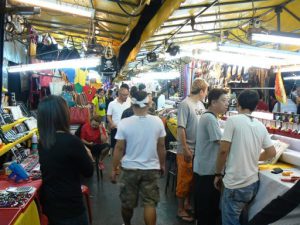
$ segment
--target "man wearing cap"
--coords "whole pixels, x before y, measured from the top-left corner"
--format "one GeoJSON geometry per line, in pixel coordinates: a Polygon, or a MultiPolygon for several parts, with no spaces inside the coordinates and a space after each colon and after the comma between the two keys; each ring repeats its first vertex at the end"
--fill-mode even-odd
{"type": "Polygon", "coordinates": [[[192,163],[196,140],[196,131],[198,120],[203,112],[206,110],[202,102],[205,98],[207,94],[208,86],[207,82],[202,79],[195,79],[192,85],[191,90],[191,94],[187,97],[179,104],[178,109],[178,118],[177,125],[178,123],[177,134],[178,145],[177,152],[177,163],[178,169],[177,174],[177,178],[176,195],[178,199],[178,206],[177,217],[183,221],[192,222],[194,218],[188,213],[192,210],[190,202],[190,195],[192,183],[193,175],[193,165],[192,163]]]}
{"type": "Polygon", "coordinates": [[[156,225],[156,207],[159,200],[159,189],[157,181],[161,173],[164,173],[165,167],[165,149],[164,138],[166,134],[164,126],[160,118],[156,116],[149,115],[148,112],[149,97],[145,91],[138,91],[132,94],[132,100],[134,115],[130,117],[122,119],[118,125],[118,130],[116,136],[117,142],[115,148],[113,159],[113,167],[111,177],[111,182],[116,183],[117,168],[121,161],[122,172],[119,183],[120,189],[120,196],[122,208],[122,217],[125,225],[130,225],[134,210],[137,205],[140,196],[142,204],[144,208],[144,220],[146,225],[156,225]]]}

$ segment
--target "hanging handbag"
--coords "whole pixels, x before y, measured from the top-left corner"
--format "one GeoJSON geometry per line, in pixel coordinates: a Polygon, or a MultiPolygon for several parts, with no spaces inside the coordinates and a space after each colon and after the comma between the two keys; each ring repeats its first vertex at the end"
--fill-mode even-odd
{"type": "Polygon", "coordinates": [[[37,34],[35,30],[31,27],[30,30],[30,38],[29,53],[30,56],[36,56],[37,42],[37,34]]]}
{"type": "Polygon", "coordinates": [[[76,104],[74,100],[73,95],[72,96],[71,92],[63,92],[61,95],[61,97],[63,97],[65,101],[66,101],[68,106],[71,107],[75,106],[76,104]]]}
{"type": "Polygon", "coordinates": [[[86,106],[88,105],[88,101],[86,97],[85,93],[81,93],[77,95],[76,100],[77,105],[82,106],[86,106]]]}
{"type": "Polygon", "coordinates": [[[58,58],[58,60],[63,60],[76,59],[80,58],[80,55],[75,47],[74,43],[73,38],[69,36],[67,40],[67,41],[66,45],[68,45],[69,41],[70,38],[72,42],[72,46],[69,48],[66,46],[62,47],[64,48],[60,51],[58,58]]]}
{"type": "Polygon", "coordinates": [[[39,59],[47,61],[57,60],[58,54],[58,45],[56,44],[54,44],[52,37],[48,34],[44,36],[41,43],[37,43],[36,53],[36,57],[39,59]],[[49,37],[50,41],[50,43],[46,43],[46,38],[49,37]]]}
{"type": "Polygon", "coordinates": [[[53,77],[51,76],[46,76],[40,75],[40,83],[41,87],[49,87],[49,83],[52,82],[53,77]]]}
{"type": "Polygon", "coordinates": [[[70,110],[70,124],[83,124],[89,121],[89,109],[85,107],[71,107],[70,110]]]}

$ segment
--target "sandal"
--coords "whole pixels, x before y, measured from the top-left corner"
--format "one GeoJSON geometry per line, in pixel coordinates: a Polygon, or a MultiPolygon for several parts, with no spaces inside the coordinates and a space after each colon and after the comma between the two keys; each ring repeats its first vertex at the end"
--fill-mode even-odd
{"type": "Polygon", "coordinates": [[[194,220],[194,218],[189,215],[180,215],[182,216],[178,215],[177,214],[177,218],[181,220],[181,221],[188,222],[193,222],[194,220]]]}
{"type": "Polygon", "coordinates": [[[187,212],[188,213],[192,215],[196,214],[195,213],[194,209],[192,208],[188,208],[190,209],[185,209],[187,212]]]}
{"type": "Polygon", "coordinates": [[[105,167],[103,161],[99,161],[99,162],[98,166],[100,170],[104,170],[105,167]]]}

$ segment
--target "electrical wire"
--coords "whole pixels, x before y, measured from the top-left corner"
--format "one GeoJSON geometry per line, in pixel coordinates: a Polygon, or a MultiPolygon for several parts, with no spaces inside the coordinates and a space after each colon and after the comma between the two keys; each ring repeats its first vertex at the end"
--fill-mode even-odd
{"type": "MultiPolygon", "coordinates": [[[[136,14],[132,14],[126,11],[124,7],[122,5],[120,0],[115,0],[121,10],[127,15],[131,17],[137,17],[141,16],[142,12],[142,10],[136,14]]],[[[143,0],[141,0],[140,3],[139,7],[143,8],[143,5],[142,4],[143,0]]]]}
{"type": "Polygon", "coordinates": [[[262,22],[268,22],[274,19],[277,15],[275,14],[274,16],[269,19],[265,20],[262,20],[262,22]]]}

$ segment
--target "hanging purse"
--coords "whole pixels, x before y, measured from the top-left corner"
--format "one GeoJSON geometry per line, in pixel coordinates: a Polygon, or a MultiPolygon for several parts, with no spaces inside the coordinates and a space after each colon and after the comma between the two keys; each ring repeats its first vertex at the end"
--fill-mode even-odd
{"type": "Polygon", "coordinates": [[[36,53],[37,53],[36,57],[39,59],[47,61],[57,60],[58,54],[58,45],[53,43],[53,40],[49,33],[48,34],[44,36],[41,43],[37,43],[36,53]],[[47,44],[46,41],[46,37],[49,37],[50,41],[51,42],[47,44]]]}
{"type": "Polygon", "coordinates": [[[71,107],[70,110],[70,124],[83,124],[89,121],[89,117],[90,117],[89,113],[89,109],[84,107],[71,107]]]}
{"type": "Polygon", "coordinates": [[[49,87],[49,83],[52,82],[53,77],[52,76],[44,75],[46,76],[40,75],[40,83],[41,87],[49,87]]]}
{"type": "Polygon", "coordinates": [[[63,92],[61,95],[61,97],[63,97],[65,101],[66,101],[68,106],[71,107],[75,106],[76,104],[72,95],[70,92],[63,92]]]}
{"type": "Polygon", "coordinates": [[[35,30],[31,27],[30,30],[30,38],[29,53],[30,56],[36,56],[37,46],[37,34],[35,30]]]}
{"type": "Polygon", "coordinates": [[[72,43],[72,45],[69,49],[67,46],[62,47],[64,48],[60,51],[58,58],[58,60],[63,60],[76,59],[80,58],[80,55],[75,47],[74,43],[73,38],[69,36],[67,40],[67,41],[66,45],[69,43],[69,39],[71,39],[72,43]]]}

